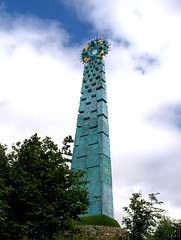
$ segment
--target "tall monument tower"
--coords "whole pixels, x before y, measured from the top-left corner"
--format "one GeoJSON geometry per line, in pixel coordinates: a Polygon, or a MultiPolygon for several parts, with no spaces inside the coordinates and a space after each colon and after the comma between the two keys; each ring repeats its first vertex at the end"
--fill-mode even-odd
{"type": "Polygon", "coordinates": [[[80,101],[79,112],[77,122],[72,162],[71,170],[82,169],[87,172],[85,175],[86,180],[90,182],[87,186],[89,191],[90,200],[92,204],[89,208],[87,216],[93,215],[104,214],[114,219],[112,186],[111,158],[110,153],[109,126],[108,122],[107,99],[105,71],[105,64],[103,58],[108,52],[109,48],[109,44],[107,40],[99,38],[89,42],[87,46],[83,50],[81,54],[81,59],[84,66],[83,78],[80,101]],[[102,196],[99,198],[94,198],[94,196],[102,196]]]}

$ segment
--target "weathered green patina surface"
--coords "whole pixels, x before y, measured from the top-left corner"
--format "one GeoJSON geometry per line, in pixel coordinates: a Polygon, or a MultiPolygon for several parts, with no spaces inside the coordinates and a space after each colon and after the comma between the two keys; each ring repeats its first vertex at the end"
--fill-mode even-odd
{"type": "Polygon", "coordinates": [[[106,83],[105,74],[105,66],[103,56],[108,53],[109,47],[108,41],[100,38],[93,40],[82,50],[81,59],[84,64],[83,80],[82,85],[79,110],[74,146],[72,164],[71,168],[74,170],[81,168],[87,172],[85,177],[89,182],[88,187],[90,194],[90,199],[92,203],[90,207],[87,215],[93,215],[104,214],[112,218],[114,218],[112,190],[112,181],[111,162],[110,151],[109,128],[108,120],[107,101],[106,83]],[[93,197],[95,196],[101,196],[99,199],[93,197]]]}

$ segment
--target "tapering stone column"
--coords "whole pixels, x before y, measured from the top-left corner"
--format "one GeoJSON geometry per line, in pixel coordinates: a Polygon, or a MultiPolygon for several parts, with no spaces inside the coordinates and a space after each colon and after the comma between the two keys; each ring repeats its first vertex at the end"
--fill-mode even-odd
{"type": "Polygon", "coordinates": [[[106,87],[105,70],[105,64],[103,58],[108,52],[109,46],[107,40],[99,39],[95,39],[90,42],[87,47],[84,48],[81,54],[81,58],[84,65],[83,79],[81,93],[79,110],[74,146],[71,170],[82,169],[87,172],[85,178],[90,182],[87,186],[90,193],[90,200],[93,205],[89,206],[88,216],[100,214],[104,214],[110,217],[114,218],[112,187],[111,159],[110,152],[109,127],[108,120],[107,97],[106,87]],[[102,196],[99,198],[94,198],[94,196],[102,196]]]}

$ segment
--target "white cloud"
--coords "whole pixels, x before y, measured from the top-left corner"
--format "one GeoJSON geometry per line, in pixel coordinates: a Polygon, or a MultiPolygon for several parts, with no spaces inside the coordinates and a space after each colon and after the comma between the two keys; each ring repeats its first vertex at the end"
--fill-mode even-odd
{"type": "Polygon", "coordinates": [[[3,19],[3,23],[0,32],[0,60],[1,70],[0,74],[1,84],[0,94],[1,116],[1,142],[6,143],[10,145],[14,142],[24,139],[37,132],[44,136],[47,135],[53,137],[59,144],[67,134],[74,134],[75,128],[81,82],[76,80],[81,78],[81,66],[77,62],[79,49],[66,47],[66,42],[68,42],[68,34],[55,22],[48,21],[44,22],[38,19],[32,17],[12,16],[12,17],[2,11],[3,19]],[[75,102],[74,108],[71,102],[75,102]]]}
{"type": "Polygon", "coordinates": [[[117,0],[109,1],[78,1],[70,0],[68,2],[74,5],[81,20],[92,23],[95,33],[101,35],[108,36],[112,44],[110,53],[106,61],[109,116],[113,173],[115,216],[121,223],[121,217],[124,213],[120,210],[127,203],[129,198],[134,190],[142,189],[145,195],[151,192],[160,192],[161,194],[159,198],[165,202],[165,207],[169,207],[170,214],[174,217],[180,218],[181,210],[178,203],[181,201],[180,186],[181,177],[180,176],[180,153],[181,132],[178,126],[180,119],[176,116],[168,109],[162,107],[171,105],[174,108],[180,104],[181,100],[180,87],[181,89],[181,75],[180,60],[181,52],[180,47],[181,37],[178,33],[181,26],[181,18],[179,10],[181,6],[179,1],[158,1],[154,0],[146,1],[142,0],[138,1],[121,1],[117,0]],[[161,116],[159,111],[162,111],[161,116]]]}

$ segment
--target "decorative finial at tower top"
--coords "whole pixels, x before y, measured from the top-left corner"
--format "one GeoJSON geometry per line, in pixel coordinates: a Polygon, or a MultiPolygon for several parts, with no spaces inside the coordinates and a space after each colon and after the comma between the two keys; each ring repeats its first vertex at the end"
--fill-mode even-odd
{"type": "Polygon", "coordinates": [[[109,42],[106,40],[101,38],[97,38],[88,43],[88,44],[82,51],[81,56],[81,60],[84,64],[88,62],[88,61],[95,60],[97,58],[101,58],[107,54],[109,54],[108,53],[110,46],[109,42]]]}

